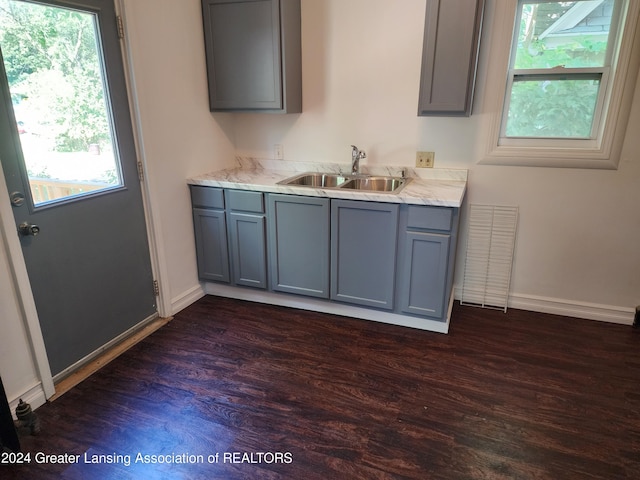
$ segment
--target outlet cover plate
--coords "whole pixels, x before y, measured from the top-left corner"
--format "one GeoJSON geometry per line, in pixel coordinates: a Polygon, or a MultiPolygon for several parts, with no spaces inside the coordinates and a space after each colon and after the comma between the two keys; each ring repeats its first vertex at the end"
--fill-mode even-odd
{"type": "Polygon", "coordinates": [[[416,167],[421,168],[433,168],[434,164],[435,152],[418,151],[416,154],[416,167]]]}
{"type": "Polygon", "coordinates": [[[275,144],[274,147],[274,158],[278,160],[282,160],[284,159],[283,146],[282,144],[275,144]]]}

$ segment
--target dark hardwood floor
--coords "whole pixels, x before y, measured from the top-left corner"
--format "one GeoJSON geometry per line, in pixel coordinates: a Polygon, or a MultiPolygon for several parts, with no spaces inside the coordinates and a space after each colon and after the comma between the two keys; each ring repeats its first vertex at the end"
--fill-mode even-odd
{"type": "Polygon", "coordinates": [[[207,296],[179,314],[172,321],[56,401],[37,409],[42,429],[40,436],[21,436],[23,451],[32,453],[29,466],[0,466],[0,478],[143,479],[602,479],[640,479],[640,331],[625,326],[512,310],[507,313],[455,305],[449,336],[366,321],[207,296]],[[78,464],[37,463],[44,454],[80,455],[78,464]],[[175,463],[136,463],[137,454],[152,456],[175,463]]]}

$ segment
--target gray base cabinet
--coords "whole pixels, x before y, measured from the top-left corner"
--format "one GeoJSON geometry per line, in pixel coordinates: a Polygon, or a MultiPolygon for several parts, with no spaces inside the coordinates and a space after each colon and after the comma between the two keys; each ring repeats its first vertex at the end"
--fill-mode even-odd
{"type": "Polygon", "coordinates": [[[402,312],[439,318],[444,315],[446,303],[445,292],[450,236],[446,235],[412,232],[408,232],[404,234],[406,255],[401,269],[402,275],[401,284],[400,307],[402,312]]]}
{"type": "Polygon", "coordinates": [[[268,194],[269,244],[271,272],[270,276],[272,289],[276,291],[322,298],[329,298],[329,233],[330,229],[329,216],[329,199],[275,194],[268,194]]]}
{"type": "Polygon", "coordinates": [[[206,280],[226,282],[230,282],[226,230],[225,212],[223,211],[204,209],[193,209],[193,214],[197,251],[197,260],[199,277],[206,280]]]}
{"type": "Polygon", "coordinates": [[[255,192],[232,190],[226,190],[225,195],[228,210],[227,214],[228,222],[228,235],[233,284],[263,289],[267,288],[266,230],[265,220],[264,195],[259,192],[255,192]]]}
{"type": "Polygon", "coordinates": [[[229,242],[231,249],[231,262],[233,270],[233,284],[266,289],[267,285],[265,245],[265,216],[242,214],[231,212],[229,216],[229,242]]]}
{"type": "Polygon", "coordinates": [[[458,210],[453,208],[409,205],[402,205],[399,226],[399,255],[397,283],[397,295],[400,312],[429,318],[442,321],[446,320],[448,304],[452,287],[454,258],[457,235],[458,210]]]}
{"type": "Polygon", "coordinates": [[[195,186],[191,186],[191,193],[193,209],[193,218],[199,279],[228,283],[230,281],[229,260],[227,244],[227,233],[223,193],[222,189],[195,186]]]}
{"type": "Polygon", "coordinates": [[[331,205],[332,226],[331,237],[331,299],[353,304],[390,310],[394,307],[394,295],[398,217],[398,204],[392,204],[344,200],[332,200],[331,205]]]}
{"type": "Polygon", "coordinates": [[[334,199],[196,186],[191,186],[194,226],[199,276],[202,280],[310,297],[378,310],[382,313],[446,323],[452,288],[458,225],[459,208],[334,199]]]}

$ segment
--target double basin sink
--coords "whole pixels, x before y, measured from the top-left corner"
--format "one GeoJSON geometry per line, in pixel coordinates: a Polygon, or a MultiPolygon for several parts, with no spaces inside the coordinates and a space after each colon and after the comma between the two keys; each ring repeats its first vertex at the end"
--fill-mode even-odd
{"type": "Polygon", "coordinates": [[[326,173],[307,172],[283,180],[277,183],[281,185],[301,186],[317,188],[344,189],[344,190],[363,191],[381,193],[398,193],[412,179],[403,177],[380,176],[358,175],[349,175],[326,173]]]}

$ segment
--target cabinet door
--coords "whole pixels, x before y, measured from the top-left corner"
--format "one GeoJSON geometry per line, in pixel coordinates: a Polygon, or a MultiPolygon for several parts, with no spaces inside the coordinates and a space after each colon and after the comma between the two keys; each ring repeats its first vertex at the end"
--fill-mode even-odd
{"type": "Polygon", "coordinates": [[[229,240],[233,273],[233,284],[261,288],[267,288],[266,265],[265,220],[264,215],[254,215],[231,212],[229,216],[229,240]]]}
{"type": "Polygon", "coordinates": [[[227,244],[227,231],[226,227],[225,214],[223,210],[217,210],[194,208],[193,215],[199,278],[206,280],[225,282],[230,282],[229,271],[229,264],[227,244]]]}
{"type": "Polygon", "coordinates": [[[289,113],[301,113],[301,63],[300,0],[202,0],[204,30],[210,100],[210,110],[215,111],[226,110],[275,111],[289,113]]]}
{"type": "Polygon", "coordinates": [[[208,76],[210,91],[211,110],[235,108],[260,109],[278,109],[282,107],[282,99],[281,94],[279,4],[278,0],[259,0],[249,1],[227,0],[206,0],[203,5],[206,44],[208,59],[208,76]]]}
{"type": "Polygon", "coordinates": [[[471,112],[484,0],[427,0],[418,115],[469,116],[471,112]]]}
{"type": "Polygon", "coordinates": [[[400,307],[403,312],[438,318],[443,318],[445,311],[445,293],[447,282],[447,268],[449,255],[450,235],[416,232],[405,232],[404,259],[400,274],[400,307]]]}
{"type": "Polygon", "coordinates": [[[331,205],[331,299],[339,301],[384,309],[393,309],[393,303],[395,280],[396,250],[398,222],[398,205],[366,202],[362,201],[332,200],[331,205]]]}
{"type": "Polygon", "coordinates": [[[269,232],[271,289],[278,291],[322,298],[329,298],[329,199],[275,194],[270,194],[268,203],[269,207],[269,232]]]}

